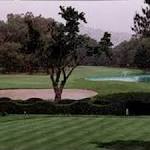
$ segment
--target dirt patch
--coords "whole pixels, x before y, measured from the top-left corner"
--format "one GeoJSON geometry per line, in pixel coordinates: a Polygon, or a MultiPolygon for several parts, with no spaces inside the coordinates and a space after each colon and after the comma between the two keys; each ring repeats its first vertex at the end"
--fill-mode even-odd
{"type": "MultiPolygon", "coordinates": [[[[54,94],[53,89],[13,89],[9,90],[0,90],[0,97],[8,97],[14,100],[20,99],[22,100],[26,100],[30,98],[39,98],[48,100],[49,99],[53,100],[54,98],[54,94]]],[[[69,99],[80,100],[86,98],[92,97],[98,94],[96,92],[91,90],[77,89],[64,89],[62,96],[62,99],[69,99]]]]}

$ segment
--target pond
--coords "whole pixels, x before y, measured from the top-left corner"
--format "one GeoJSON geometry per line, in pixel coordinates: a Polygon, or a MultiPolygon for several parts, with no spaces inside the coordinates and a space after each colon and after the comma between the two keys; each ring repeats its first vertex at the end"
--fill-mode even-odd
{"type": "Polygon", "coordinates": [[[131,75],[127,76],[129,75],[117,77],[113,76],[115,77],[92,77],[86,78],[86,80],[95,81],[118,81],[133,82],[150,82],[150,74],[148,75],[131,75]]]}

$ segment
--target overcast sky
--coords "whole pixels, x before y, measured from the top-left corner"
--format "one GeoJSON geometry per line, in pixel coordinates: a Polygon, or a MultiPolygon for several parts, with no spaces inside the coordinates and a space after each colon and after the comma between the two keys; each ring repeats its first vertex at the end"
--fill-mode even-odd
{"type": "Polygon", "coordinates": [[[4,1],[0,0],[0,19],[6,19],[6,15],[9,13],[24,13],[28,11],[32,11],[34,15],[38,15],[41,14],[42,16],[55,18],[55,20],[60,21],[61,21],[60,15],[59,17],[58,15],[59,9],[59,5],[68,6],[72,6],[81,11],[85,12],[88,24],[85,26],[88,26],[94,28],[99,28],[104,30],[120,32],[126,32],[131,33],[131,27],[133,23],[133,18],[135,14],[136,11],[140,11],[142,6],[143,6],[144,0],[130,0],[110,1],[18,1],[20,0],[8,1],[4,0],[4,1]]]}

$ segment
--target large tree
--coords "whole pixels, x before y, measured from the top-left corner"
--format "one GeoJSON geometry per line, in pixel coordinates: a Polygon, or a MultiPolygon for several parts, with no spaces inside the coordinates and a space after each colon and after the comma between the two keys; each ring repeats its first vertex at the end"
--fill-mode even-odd
{"type": "Polygon", "coordinates": [[[79,27],[80,21],[82,21],[86,24],[86,20],[83,12],[80,13],[73,8],[71,7],[67,7],[67,8],[60,6],[61,13],[60,11],[59,15],[63,18],[65,22],[64,24],[60,24],[56,23],[51,27],[51,31],[52,39],[48,45],[47,49],[50,53],[49,58],[50,63],[49,68],[50,78],[52,82],[53,87],[55,94],[55,101],[59,101],[61,100],[61,96],[65,85],[68,79],[73,71],[78,65],[80,60],[78,52],[77,48],[78,49],[82,44],[82,38],[79,34],[79,27]]]}
{"type": "Polygon", "coordinates": [[[138,67],[142,69],[148,69],[150,66],[150,51],[149,47],[150,37],[150,0],[145,0],[146,6],[145,8],[142,8],[142,14],[136,13],[135,17],[134,18],[134,27],[132,29],[135,33],[135,37],[137,38],[138,42],[138,46],[135,56],[134,62],[136,65],[138,67]]]}
{"type": "Polygon", "coordinates": [[[150,2],[149,0],[145,0],[146,6],[145,8],[142,8],[142,14],[136,13],[135,17],[134,18],[134,27],[133,25],[132,29],[135,33],[136,37],[141,37],[139,38],[143,37],[142,38],[150,37],[150,2]]]}
{"type": "MultiPolygon", "coordinates": [[[[53,22],[53,24],[49,24],[48,27],[48,31],[52,37],[47,41],[44,40],[44,49],[41,49],[41,59],[44,66],[46,63],[46,66],[49,70],[50,77],[55,94],[55,101],[60,101],[64,87],[67,81],[74,69],[78,66],[80,61],[80,57],[78,49],[83,44],[84,40],[83,36],[79,35],[79,27],[80,21],[86,23],[86,20],[83,12],[80,13],[73,8],[71,7],[67,7],[67,8],[60,6],[60,10],[61,10],[59,14],[64,20],[64,25],[63,23],[53,22]]],[[[27,28],[32,29],[31,36],[31,37],[35,39],[30,40],[32,44],[33,41],[37,39],[37,35],[36,38],[32,37],[37,31],[34,30],[32,22],[30,25],[29,23],[27,28]]],[[[35,46],[39,47],[40,44],[35,44],[34,48],[35,46]]]]}

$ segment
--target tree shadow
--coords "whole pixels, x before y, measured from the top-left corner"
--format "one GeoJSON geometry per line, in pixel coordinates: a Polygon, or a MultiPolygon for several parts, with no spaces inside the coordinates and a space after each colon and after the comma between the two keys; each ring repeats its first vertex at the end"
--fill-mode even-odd
{"type": "Polygon", "coordinates": [[[118,140],[119,141],[104,142],[92,142],[92,143],[97,145],[98,148],[102,148],[104,150],[150,150],[150,141],[144,141],[130,140],[126,141],[118,140]]]}

